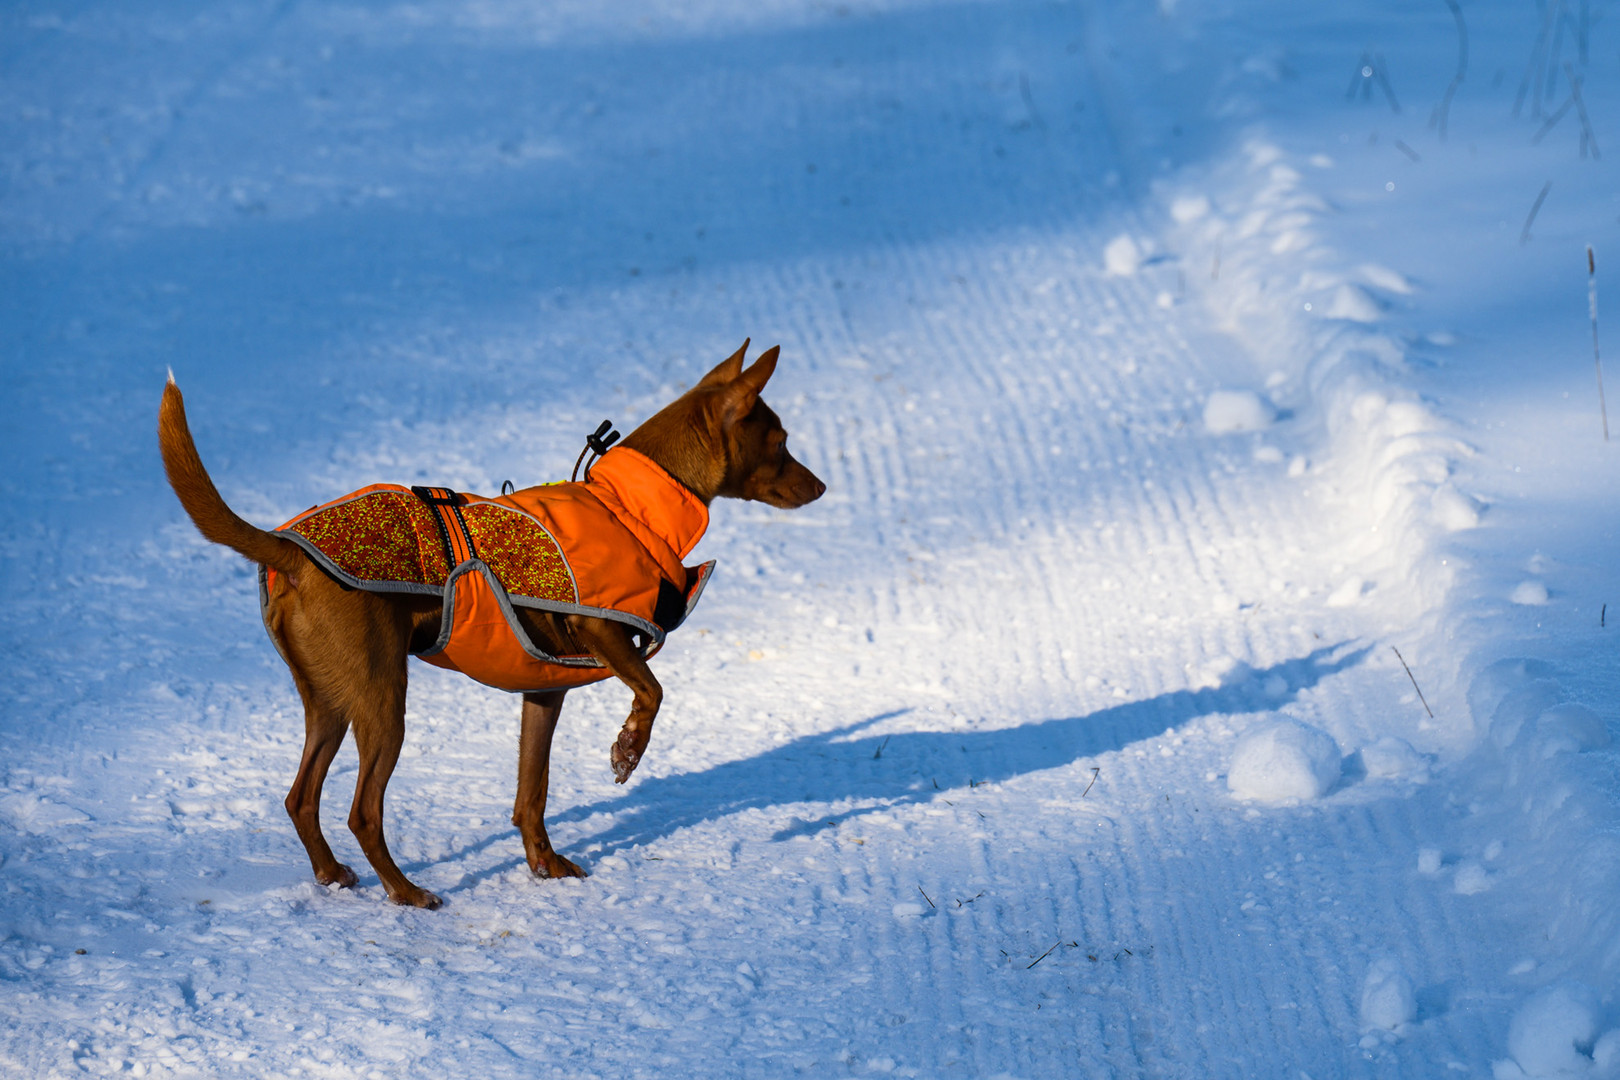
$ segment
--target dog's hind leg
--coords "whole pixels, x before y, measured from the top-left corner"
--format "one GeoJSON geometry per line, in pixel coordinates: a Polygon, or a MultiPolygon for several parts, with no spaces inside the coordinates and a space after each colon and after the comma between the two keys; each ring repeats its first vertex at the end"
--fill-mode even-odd
{"type": "Polygon", "coordinates": [[[294,667],[294,680],[305,707],[306,739],[298,772],[285,801],[285,807],[310,858],[316,880],[323,885],[353,886],[357,879],[351,868],[336,859],[322,832],[319,817],[322,788],[330,765],[341,745],[348,725],[341,711],[320,699],[301,673],[294,667]]]}
{"type": "Polygon", "coordinates": [[[513,823],[521,832],[529,867],[535,875],[546,878],[587,876],[579,866],[555,852],[550,842],[544,823],[549,781],[549,761],[552,739],[566,690],[523,694],[519,771],[513,823]]]}
{"type": "Polygon", "coordinates": [[[392,858],[383,835],[384,793],[403,746],[406,679],[401,671],[397,676],[371,678],[367,686],[359,687],[359,700],[352,703],[350,708],[360,761],[349,825],[392,901],[409,906],[438,908],[441,898],[409,881],[392,858]]]}

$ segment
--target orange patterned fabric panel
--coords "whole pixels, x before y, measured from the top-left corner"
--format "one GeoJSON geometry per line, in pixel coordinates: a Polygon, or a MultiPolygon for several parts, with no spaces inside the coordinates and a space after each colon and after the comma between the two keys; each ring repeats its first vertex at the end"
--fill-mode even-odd
{"type": "Polygon", "coordinates": [[[517,596],[567,603],[579,603],[575,581],[565,558],[551,534],[537,521],[527,515],[493,502],[471,502],[460,509],[478,557],[489,566],[508,593],[517,596]]]}
{"type": "Polygon", "coordinates": [[[318,510],[286,527],[307,539],[340,570],[364,582],[399,582],[442,587],[450,572],[432,512],[410,491],[378,490],[318,510]]]}

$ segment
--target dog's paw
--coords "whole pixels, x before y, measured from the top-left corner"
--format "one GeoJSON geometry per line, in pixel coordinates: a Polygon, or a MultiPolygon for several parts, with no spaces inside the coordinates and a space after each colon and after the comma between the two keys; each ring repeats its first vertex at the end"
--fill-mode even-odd
{"type": "Polygon", "coordinates": [[[531,869],[536,877],[548,879],[569,877],[582,878],[589,876],[584,870],[570,860],[552,851],[540,853],[537,863],[531,864],[531,869]]]}
{"type": "Polygon", "coordinates": [[[632,715],[618,734],[611,751],[611,762],[617,783],[624,784],[640,762],[650,740],[651,729],[649,724],[632,715]]]}
{"type": "Polygon", "coordinates": [[[396,894],[390,894],[390,898],[393,902],[402,906],[409,906],[431,910],[438,909],[442,904],[441,898],[432,892],[413,886],[396,894]]]}
{"type": "Polygon", "coordinates": [[[611,752],[611,764],[615,777],[616,783],[622,784],[626,782],[640,761],[640,754],[632,749],[626,749],[622,744],[615,742],[611,752]]]}
{"type": "Polygon", "coordinates": [[[316,877],[317,882],[324,886],[336,885],[340,888],[352,888],[358,881],[357,876],[351,868],[345,864],[337,863],[332,871],[323,872],[317,872],[316,877]]]}

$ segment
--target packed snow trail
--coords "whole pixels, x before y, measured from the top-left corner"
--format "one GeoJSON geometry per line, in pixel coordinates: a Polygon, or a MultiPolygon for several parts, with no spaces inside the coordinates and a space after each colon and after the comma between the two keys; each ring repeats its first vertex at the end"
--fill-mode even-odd
{"type": "Polygon", "coordinates": [[[1469,789],[1442,772],[1477,741],[1454,664],[1430,648],[1447,581],[1412,507],[1478,509],[1443,481],[1462,444],[1363,354],[1395,349],[1360,317],[1400,276],[1343,269],[1312,236],[1323,210],[1296,152],[1204,117],[1215,72],[1275,73],[1217,36],[1260,32],[1102,5],[705,5],[685,14],[488,3],[333,8],[289,3],[14,9],[5,16],[4,364],[13,399],[0,486],[20,513],[3,520],[4,628],[0,1067],[18,1075],[389,1076],[1338,1076],[1487,1075],[1506,1053],[1526,935],[1499,898],[1499,849],[1462,820],[1469,789]],[[236,510],[265,525],[371,480],[482,490],[559,478],[602,416],[634,424],[748,336],[784,349],[768,398],[830,493],[801,512],[720,503],[700,553],[721,567],[699,610],[654,664],[667,695],[649,753],[628,789],[612,785],[606,750],[629,702],[617,685],[571,694],[558,736],[550,835],[589,880],[534,882],[510,825],[517,700],[415,664],[405,753],[389,791],[389,840],[406,873],[447,900],[439,913],[392,908],[342,826],[355,760],[346,748],[327,787],[327,834],[363,877],[350,892],[317,888],[280,805],[303,740],[299,703],[258,622],[252,567],[199,539],[163,484],[150,431],[166,364],[184,386],[203,458],[236,510]],[[1339,326],[1326,346],[1264,305],[1298,300],[1278,276],[1299,251],[1311,257],[1339,326]],[[1229,771],[1241,743],[1275,779],[1328,778],[1323,797],[1262,803],[1229,771]],[[1273,742],[1254,736],[1282,717],[1330,735],[1273,742]],[[1430,721],[1390,645],[1400,645],[1437,707],[1430,721]],[[1218,194],[1168,199],[1165,177],[1218,194]]]}

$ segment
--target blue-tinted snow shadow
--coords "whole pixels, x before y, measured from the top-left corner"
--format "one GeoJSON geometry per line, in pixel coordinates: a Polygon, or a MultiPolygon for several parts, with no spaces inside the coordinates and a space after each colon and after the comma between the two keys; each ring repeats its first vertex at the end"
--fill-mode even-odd
{"type": "MultiPolygon", "coordinates": [[[[164,369],[171,366],[192,398],[194,431],[221,486],[262,485],[267,463],[326,466],[333,442],[375,429],[391,445],[412,445],[407,432],[498,403],[534,404],[540,417],[588,400],[594,416],[610,387],[687,380],[747,334],[789,336],[796,313],[790,289],[769,325],[741,324],[732,298],[716,294],[716,273],[779,274],[809,259],[901,250],[945,238],[1053,229],[1128,212],[1148,187],[1125,163],[1093,70],[1085,11],[1070,4],[943,5],[682,38],[649,36],[546,45],[500,33],[398,33],[332,41],[334,96],[319,111],[384,125],[363,138],[343,122],[308,130],[309,116],[278,98],[201,92],[150,151],[140,182],[161,187],[170,170],[279,179],[287,200],[218,213],[199,207],[199,224],[152,224],[122,190],[72,243],[28,243],[0,250],[0,370],[15,381],[11,428],[0,432],[9,489],[34,495],[48,527],[143,536],[180,516],[158,469],[150,429],[164,369]],[[653,309],[649,336],[675,337],[687,355],[650,357],[611,294],[620,287],[699,296],[684,316],[653,309]],[[404,115],[368,103],[377,73],[417,72],[434,90],[404,115]],[[415,139],[464,141],[469,165],[432,171],[409,153],[415,139]],[[303,167],[335,184],[337,193],[314,205],[286,175],[303,167]],[[537,335],[530,351],[462,346],[509,329],[537,335]],[[583,321],[550,318],[583,303],[592,311],[583,321]],[[93,494],[99,510],[91,524],[74,507],[93,494]],[[398,198],[363,194],[397,180],[398,198]],[[535,139],[550,149],[533,157],[517,151],[535,139]]],[[[863,331],[882,326],[907,298],[853,281],[840,295],[863,331]]],[[[1213,124],[1173,140],[1182,161],[1206,154],[1221,130],[1213,124]]],[[[292,19],[275,33],[321,38],[292,19]]]]}
{"type": "MultiPolygon", "coordinates": [[[[461,322],[532,316],[537,298],[556,291],[666,277],[673,288],[693,271],[743,263],[769,270],[809,257],[903,247],[945,237],[1114,216],[1146,193],[1120,146],[1145,134],[1116,132],[1094,72],[1084,9],[1070,4],[942,4],[801,25],[768,26],[702,37],[631,37],[614,41],[541,45],[500,33],[402,33],[328,43],[344,75],[323,107],[383,125],[365,140],[338,123],[309,132],[301,112],[274,97],[202,94],[152,150],[152,184],[194,159],[198,169],[272,178],[304,166],[340,193],[311,210],[275,206],[276,194],[198,226],[126,224],[117,198],[76,242],[0,257],[0,365],[19,368],[61,355],[64,338],[92,328],[99,379],[138,376],[144,424],[151,372],[169,364],[193,385],[237,387],[274,410],[287,375],[334,377],[331,344],[412,334],[424,310],[461,322]],[[417,72],[433,88],[407,115],[370,115],[368,71],[417,72]],[[435,171],[413,160],[409,147],[421,139],[462,143],[466,166],[435,171]],[[128,295],[144,296],[140,320],[124,318],[128,295]],[[393,199],[365,193],[381,183],[403,186],[393,199]],[[119,347],[94,342],[113,331],[119,347]]],[[[1179,128],[1162,155],[1194,161],[1211,150],[1219,128],[1179,128]]],[[[353,377],[371,393],[378,370],[363,362],[353,377]]],[[[495,370],[491,393],[512,388],[511,371],[495,370]]],[[[379,367],[391,373],[398,357],[382,354],[379,367]]],[[[726,327],[729,338],[765,327],[726,327]]],[[[289,23],[280,33],[320,34],[289,23]]]]}
{"type": "Polygon", "coordinates": [[[649,779],[636,784],[623,797],[570,808],[549,817],[552,826],[585,821],[598,814],[611,816],[612,824],[598,834],[567,842],[570,849],[598,843],[604,855],[650,843],[684,829],[745,811],[804,803],[837,807],[773,834],[776,840],[820,830],[877,810],[926,802],[981,783],[1005,781],[1115,751],[1203,716],[1274,710],[1333,675],[1363,662],[1371,648],[1340,643],[1267,668],[1233,685],[1168,693],[1076,716],[987,731],[908,731],[862,734],[905,715],[905,711],[883,713],[834,730],[800,738],[762,754],[697,772],[649,779]]]}

